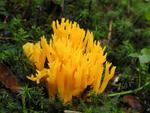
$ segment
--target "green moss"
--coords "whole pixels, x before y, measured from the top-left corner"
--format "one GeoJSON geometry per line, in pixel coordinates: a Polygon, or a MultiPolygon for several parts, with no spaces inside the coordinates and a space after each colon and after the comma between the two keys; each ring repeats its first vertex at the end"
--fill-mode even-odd
{"type": "MultiPolygon", "coordinates": [[[[84,29],[89,29],[94,32],[94,36],[96,40],[101,40],[102,44],[107,47],[108,54],[108,58],[113,64],[117,66],[117,71],[116,75],[120,77],[118,82],[114,84],[111,82],[109,85],[105,94],[110,93],[121,92],[136,89],[148,83],[150,79],[149,74],[149,60],[150,59],[146,60],[144,54],[140,51],[145,48],[149,48],[150,40],[150,12],[150,2],[147,0],[78,0],[59,0],[55,1],[43,0],[21,0],[23,1],[15,0],[11,1],[7,0],[1,0],[0,3],[0,61],[6,64],[12,71],[16,76],[17,80],[23,88],[23,92],[20,94],[16,94],[12,92],[8,89],[0,82],[0,112],[5,113],[48,113],[46,112],[55,113],[63,113],[63,109],[75,110],[80,111],[84,113],[97,113],[101,112],[112,113],[124,113],[123,110],[128,108],[119,105],[122,104],[121,100],[118,96],[111,98],[106,95],[102,95],[90,97],[88,101],[82,97],[73,100],[75,102],[65,105],[62,104],[61,100],[57,99],[55,101],[49,100],[44,83],[38,86],[27,79],[25,76],[35,72],[34,66],[29,62],[23,54],[22,47],[23,44],[29,41],[32,42],[37,42],[42,35],[46,35],[46,37],[51,38],[51,24],[52,20],[56,19],[60,19],[62,17],[68,18],[77,21],[84,29]],[[139,56],[137,57],[132,57],[129,55],[133,53],[137,53],[144,56],[143,59],[139,60],[139,56]],[[112,20],[112,28],[110,31],[110,24],[112,20]],[[107,37],[110,32],[110,38],[107,37]]],[[[148,98],[148,91],[149,85],[148,85],[134,95],[139,96],[141,104],[146,107],[143,108],[143,112],[149,112],[150,102],[147,98],[148,98]]]]}

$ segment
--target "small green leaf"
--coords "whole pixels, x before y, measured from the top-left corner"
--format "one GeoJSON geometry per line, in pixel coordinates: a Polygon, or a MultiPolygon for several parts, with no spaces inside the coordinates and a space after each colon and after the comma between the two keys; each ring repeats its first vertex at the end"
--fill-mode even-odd
{"type": "Polygon", "coordinates": [[[143,48],[141,51],[141,53],[146,55],[150,56],[150,48],[143,48]]]}
{"type": "Polygon", "coordinates": [[[145,19],[149,21],[150,21],[150,14],[148,10],[146,13],[145,11],[145,19]]]}
{"type": "Polygon", "coordinates": [[[141,54],[143,55],[139,56],[139,58],[140,63],[146,63],[150,62],[150,48],[144,48],[141,50],[141,54]]]}
{"type": "Polygon", "coordinates": [[[150,56],[146,55],[143,55],[139,56],[139,59],[140,63],[146,63],[150,62],[150,56]]]}
{"type": "Polygon", "coordinates": [[[140,53],[133,53],[129,54],[129,56],[135,58],[139,58],[139,62],[142,63],[146,63],[150,62],[150,48],[143,48],[140,53]]]}
{"type": "Polygon", "coordinates": [[[139,53],[132,53],[128,55],[131,57],[137,58],[141,55],[139,53]]]}
{"type": "Polygon", "coordinates": [[[55,3],[59,5],[61,5],[63,2],[63,0],[56,0],[55,3]]]}
{"type": "Polygon", "coordinates": [[[143,36],[146,38],[149,38],[150,36],[150,28],[145,28],[143,32],[143,36]]]}

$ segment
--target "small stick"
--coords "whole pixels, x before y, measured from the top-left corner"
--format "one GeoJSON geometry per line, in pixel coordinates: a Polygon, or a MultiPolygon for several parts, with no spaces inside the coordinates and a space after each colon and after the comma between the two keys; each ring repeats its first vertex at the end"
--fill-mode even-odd
{"type": "Polygon", "coordinates": [[[107,38],[109,41],[111,39],[112,29],[112,21],[113,23],[112,18],[109,23],[109,30],[107,38]]]}

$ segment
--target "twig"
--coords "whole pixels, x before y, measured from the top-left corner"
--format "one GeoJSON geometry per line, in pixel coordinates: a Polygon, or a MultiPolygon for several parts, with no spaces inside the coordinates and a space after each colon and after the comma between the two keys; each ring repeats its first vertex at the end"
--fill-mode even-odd
{"type": "Polygon", "coordinates": [[[13,38],[9,37],[1,37],[0,35],[0,41],[15,41],[13,38]]]}
{"type": "Polygon", "coordinates": [[[28,14],[31,9],[32,4],[32,0],[28,0],[27,3],[27,7],[25,7],[25,9],[23,13],[22,12],[23,15],[22,16],[23,18],[27,18],[28,16],[28,14]]]}
{"type": "Polygon", "coordinates": [[[112,29],[112,18],[109,23],[109,30],[107,38],[109,41],[111,39],[112,29]]]}
{"type": "Polygon", "coordinates": [[[62,0],[61,5],[61,7],[62,13],[61,13],[63,17],[64,9],[64,0],[62,0]]]}
{"type": "Polygon", "coordinates": [[[7,23],[8,17],[9,16],[5,16],[3,23],[5,23],[3,24],[7,23]]]}

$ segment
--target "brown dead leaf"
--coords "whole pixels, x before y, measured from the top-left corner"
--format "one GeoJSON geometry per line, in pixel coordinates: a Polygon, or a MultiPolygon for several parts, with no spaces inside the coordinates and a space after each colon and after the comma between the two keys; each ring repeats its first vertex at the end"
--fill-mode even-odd
{"type": "Polygon", "coordinates": [[[141,111],[142,110],[142,106],[139,101],[140,100],[136,99],[136,97],[129,95],[125,95],[123,98],[123,102],[127,103],[131,108],[137,110],[137,111],[141,111]]]}
{"type": "Polygon", "coordinates": [[[5,64],[1,63],[0,64],[0,80],[6,88],[10,89],[12,92],[19,93],[21,90],[21,86],[17,83],[16,78],[14,74],[12,72],[5,64]]]}

